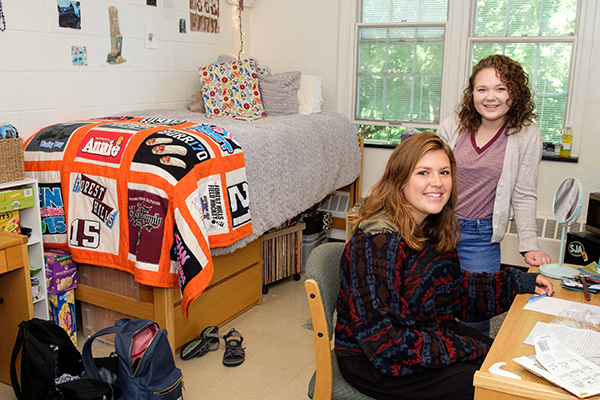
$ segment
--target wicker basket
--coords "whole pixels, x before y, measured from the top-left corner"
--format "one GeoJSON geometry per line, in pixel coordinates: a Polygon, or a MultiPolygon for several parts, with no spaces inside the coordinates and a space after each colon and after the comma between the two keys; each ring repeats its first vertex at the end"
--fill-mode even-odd
{"type": "Polygon", "coordinates": [[[21,138],[16,138],[12,139],[0,139],[0,183],[25,179],[23,148],[23,143],[21,138]]]}

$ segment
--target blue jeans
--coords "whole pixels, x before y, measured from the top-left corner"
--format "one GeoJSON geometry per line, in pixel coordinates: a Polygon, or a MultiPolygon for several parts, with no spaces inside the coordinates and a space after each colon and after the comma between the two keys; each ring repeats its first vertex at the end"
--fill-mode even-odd
{"type": "MultiPolygon", "coordinates": [[[[493,232],[492,219],[482,219],[484,220],[458,218],[461,229],[461,233],[457,247],[461,268],[472,273],[480,273],[485,272],[493,274],[499,271],[501,260],[501,252],[500,243],[491,243],[493,232]]],[[[484,334],[489,336],[490,325],[489,320],[487,321],[468,323],[463,324],[478,330],[484,334]]]]}

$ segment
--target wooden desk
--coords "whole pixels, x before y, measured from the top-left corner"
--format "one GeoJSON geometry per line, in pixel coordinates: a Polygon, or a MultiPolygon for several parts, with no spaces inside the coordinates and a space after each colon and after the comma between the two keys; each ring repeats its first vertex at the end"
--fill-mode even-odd
{"type": "MultiPolygon", "coordinates": [[[[523,294],[517,296],[504,321],[491,349],[480,370],[476,372],[474,377],[475,395],[475,400],[483,400],[500,399],[504,400],[523,399],[578,399],[573,394],[527,371],[513,360],[514,358],[535,354],[534,347],[523,343],[537,321],[550,322],[555,316],[536,312],[523,309],[530,294],[523,294]],[[507,378],[489,373],[489,366],[501,361],[506,362],[502,369],[512,372],[522,377],[522,380],[507,378]]],[[[560,280],[551,279],[555,290],[554,297],[585,303],[584,293],[565,289],[560,286],[560,280]]],[[[592,302],[587,304],[600,305],[600,294],[591,294],[592,302]]],[[[587,399],[599,400],[600,396],[595,396],[587,399]]]]}
{"type": "Polygon", "coordinates": [[[0,331],[0,381],[10,385],[10,361],[20,322],[33,318],[33,307],[26,236],[0,231],[0,296],[3,300],[0,304],[0,320],[2,325],[0,331]]]}

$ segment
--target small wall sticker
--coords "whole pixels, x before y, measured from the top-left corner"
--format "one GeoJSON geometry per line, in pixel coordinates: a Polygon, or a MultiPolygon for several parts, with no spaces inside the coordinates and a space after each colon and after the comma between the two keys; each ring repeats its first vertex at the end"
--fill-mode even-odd
{"type": "Polygon", "coordinates": [[[86,66],[88,65],[88,61],[87,50],[86,46],[72,46],[72,61],[73,65],[80,66],[86,66]]]}

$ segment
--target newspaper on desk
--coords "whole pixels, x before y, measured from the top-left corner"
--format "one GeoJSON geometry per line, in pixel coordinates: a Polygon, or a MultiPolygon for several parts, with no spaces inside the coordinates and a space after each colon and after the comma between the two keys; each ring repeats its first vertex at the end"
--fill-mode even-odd
{"type": "Polygon", "coordinates": [[[600,332],[557,324],[538,321],[528,336],[523,343],[530,345],[534,345],[534,338],[540,336],[550,334],[554,334],[565,347],[599,366],[600,366],[600,332]]]}
{"type": "Polygon", "coordinates": [[[600,367],[580,356],[574,352],[564,347],[555,335],[551,334],[545,335],[534,337],[534,343],[536,354],[532,356],[525,356],[513,359],[518,363],[531,372],[569,391],[578,397],[583,398],[595,395],[600,394],[600,367]]]}

